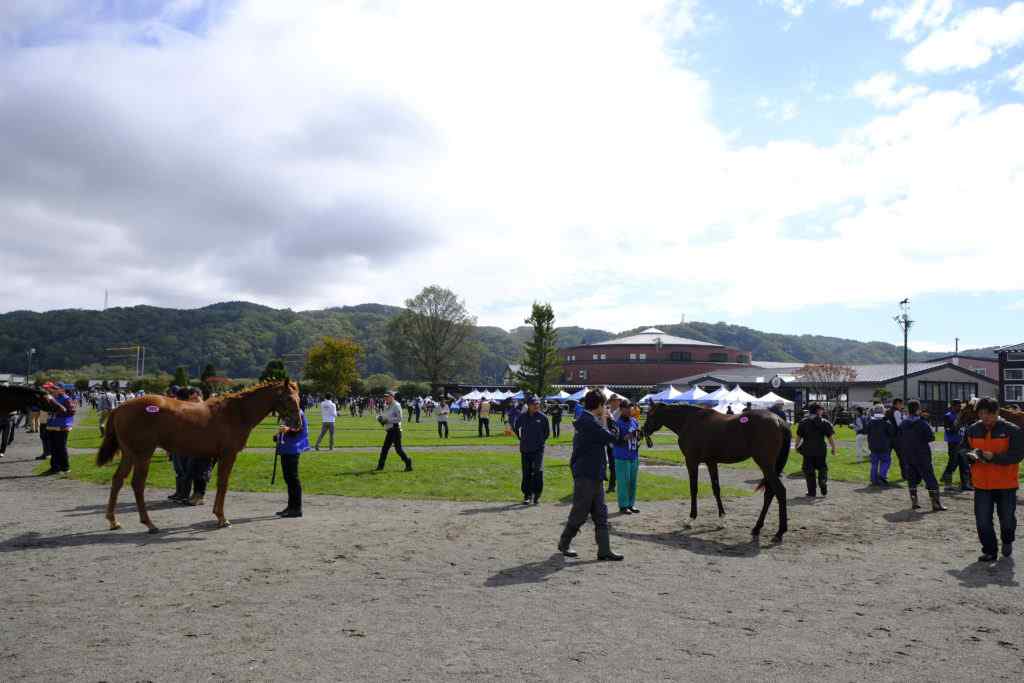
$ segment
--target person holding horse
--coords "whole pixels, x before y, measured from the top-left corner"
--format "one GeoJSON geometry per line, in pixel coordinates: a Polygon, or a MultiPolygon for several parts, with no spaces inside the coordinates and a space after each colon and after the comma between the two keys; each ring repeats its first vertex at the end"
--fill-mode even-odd
{"type": "Polygon", "coordinates": [[[300,423],[298,427],[292,427],[282,424],[275,439],[281,460],[282,469],[288,493],[288,502],[286,508],[275,514],[284,518],[299,518],[303,517],[302,508],[302,492],[299,474],[299,460],[301,453],[311,450],[309,445],[308,426],[304,411],[299,411],[300,423]]]}
{"type": "Polygon", "coordinates": [[[609,430],[609,416],[604,395],[600,390],[590,390],[583,399],[584,411],[574,423],[575,432],[570,463],[574,481],[572,507],[565,527],[558,542],[558,549],[565,557],[577,557],[578,553],[572,549],[571,543],[589,515],[595,525],[595,537],[598,548],[598,561],[621,561],[623,556],[611,551],[604,486],[606,475],[607,460],[605,448],[617,440],[617,432],[609,430]]]}
{"type": "Polygon", "coordinates": [[[1020,463],[1024,458],[1024,429],[1000,417],[998,403],[993,398],[982,398],[977,401],[975,408],[979,420],[966,428],[961,446],[961,454],[971,462],[971,477],[974,488],[974,508],[977,530],[983,554],[978,558],[980,562],[991,562],[997,559],[997,543],[993,521],[993,512],[998,516],[1003,557],[1010,558],[1015,539],[1016,521],[1015,515],[1020,463]]]}
{"type": "Polygon", "coordinates": [[[617,500],[621,514],[636,514],[640,512],[636,507],[637,480],[639,468],[639,421],[633,417],[629,402],[625,400],[621,403],[618,417],[615,421],[618,433],[618,438],[613,447],[613,454],[615,463],[614,474],[617,478],[617,500]]]}
{"type": "Polygon", "coordinates": [[[913,509],[919,509],[917,486],[923,479],[931,499],[932,511],[937,512],[947,510],[940,501],[939,485],[934,473],[930,443],[935,440],[934,432],[928,422],[920,416],[921,403],[915,399],[907,403],[907,416],[903,418],[897,431],[896,442],[907,472],[908,490],[913,509]]]}
{"type": "Polygon", "coordinates": [[[68,438],[74,422],[75,404],[60,384],[49,384],[51,394],[62,411],[50,412],[46,427],[47,436],[46,440],[50,453],[51,467],[43,475],[63,474],[68,473],[70,466],[67,445],[68,438]]]}
{"type": "Polygon", "coordinates": [[[828,468],[826,457],[827,453],[825,443],[827,439],[833,457],[836,453],[836,445],[833,437],[834,429],[831,423],[823,417],[824,407],[816,403],[810,406],[810,415],[803,420],[798,427],[796,449],[803,457],[803,471],[806,481],[808,498],[816,498],[819,486],[822,496],[827,496],[828,468]]]}
{"type": "Polygon", "coordinates": [[[962,404],[960,400],[953,400],[948,411],[944,415],[943,419],[944,425],[944,439],[946,443],[948,452],[948,461],[940,481],[947,486],[952,486],[952,473],[959,469],[960,477],[961,491],[972,490],[970,479],[970,467],[968,462],[961,454],[960,444],[962,437],[958,424],[962,404]]]}
{"type": "Polygon", "coordinates": [[[386,434],[376,470],[383,471],[387,456],[393,445],[396,451],[405,464],[405,471],[412,471],[412,461],[402,448],[402,407],[395,398],[394,393],[389,391],[384,394],[385,408],[378,420],[386,430],[386,434]]]}
{"type": "MultiPolygon", "coordinates": [[[[186,472],[187,478],[184,488],[186,497],[185,504],[192,506],[203,506],[206,491],[212,470],[212,459],[201,455],[194,455],[186,459],[186,472]],[[187,496],[191,489],[192,495],[187,496]]],[[[188,402],[202,403],[203,399],[201,389],[192,386],[188,391],[188,402]]]]}
{"type": "MultiPolygon", "coordinates": [[[[613,445],[606,446],[606,454],[609,471],[607,493],[612,493],[616,491],[617,482],[616,469],[616,459],[614,455],[613,445]]],[[[610,419],[614,422],[618,420],[620,412],[621,399],[616,396],[608,400],[606,405],[608,410],[610,419]]]]}

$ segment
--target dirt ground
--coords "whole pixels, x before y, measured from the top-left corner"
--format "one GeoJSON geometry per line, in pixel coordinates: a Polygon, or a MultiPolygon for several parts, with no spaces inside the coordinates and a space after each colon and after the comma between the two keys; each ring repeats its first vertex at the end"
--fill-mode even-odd
{"type": "MultiPolygon", "coordinates": [[[[0,621],[0,679],[7,681],[378,680],[947,680],[990,679],[1021,680],[1024,669],[1024,596],[1012,560],[980,566],[969,494],[948,496],[949,513],[909,514],[905,489],[878,492],[835,482],[827,499],[807,503],[799,480],[786,481],[792,500],[789,532],[781,546],[769,543],[778,521],[773,509],[760,546],[749,537],[761,497],[726,500],[727,516],[720,522],[708,500],[691,529],[681,503],[647,504],[637,516],[612,516],[613,542],[627,557],[623,563],[598,563],[589,525],[578,539],[579,560],[563,560],[554,547],[568,508],[552,501],[532,509],[510,504],[435,503],[308,496],[303,519],[279,520],[272,513],[284,505],[279,495],[230,493],[227,508],[234,527],[215,530],[209,508],[168,507],[163,491],[149,491],[161,535],[148,535],[137,520],[130,494],[121,496],[122,531],[108,531],[101,514],[107,488],[31,475],[36,441],[22,436],[0,463],[0,621]]],[[[725,470],[723,483],[745,485],[755,473],[725,470]]]]}

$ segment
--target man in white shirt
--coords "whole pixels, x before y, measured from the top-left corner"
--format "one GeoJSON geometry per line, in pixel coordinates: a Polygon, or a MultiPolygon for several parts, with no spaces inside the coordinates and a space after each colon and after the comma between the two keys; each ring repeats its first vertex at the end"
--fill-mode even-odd
{"type": "Polygon", "coordinates": [[[335,435],[335,423],[337,416],[337,405],[333,402],[331,394],[326,394],[324,400],[320,403],[320,407],[322,422],[321,431],[314,447],[319,452],[320,443],[326,432],[329,433],[329,450],[333,450],[334,439],[335,435]]]}
{"type": "Polygon", "coordinates": [[[387,392],[384,397],[385,406],[382,413],[378,418],[379,423],[387,430],[385,440],[381,450],[377,468],[378,471],[383,470],[388,453],[392,445],[405,464],[405,471],[412,471],[412,462],[402,447],[402,431],[401,427],[402,417],[402,408],[396,400],[392,392],[387,392]]]}

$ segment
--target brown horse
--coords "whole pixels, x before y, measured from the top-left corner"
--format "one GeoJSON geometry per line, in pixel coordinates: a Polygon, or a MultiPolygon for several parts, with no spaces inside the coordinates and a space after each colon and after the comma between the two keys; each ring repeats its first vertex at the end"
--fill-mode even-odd
{"type": "Polygon", "coordinates": [[[258,385],[239,392],[216,397],[201,403],[181,401],[161,396],[149,395],[126,402],[111,412],[104,437],[97,456],[97,467],[110,463],[119,450],[123,455],[113,479],[106,514],[111,529],[122,528],[114,513],[118,494],[124,480],[134,467],[132,485],[141,522],[154,534],[159,531],[149,518],[144,499],[144,490],[151,458],[157,447],[192,457],[207,457],[217,461],[218,488],[213,509],[220,528],[231,525],[224,515],[224,504],[230,473],[238,453],[243,449],[250,433],[271,411],[276,411],[290,426],[299,427],[299,395],[297,383],[286,381],[258,385]]]}
{"type": "Polygon", "coordinates": [[[654,447],[650,436],[664,425],[676,433],[680,450],[684,456],[689,476],[691,497],[690,519],[697,518],[698,467],[702,462],[707,466],[720,516],[725,515],[718,478],[718,463],[737,463],[751,457],[765,475],[758,487],[765,489],[763,508],[752,533],[756,538],[760,534],[772,499],[778,497],[780,526],[772,540],[780,542],[788,528],[786,490],[779,476],[787,458],[790,440],[789,426],[780,418],[767,410],[752,410],[739,415],[724,415],[710,409],[689,405],[654,404],[641,431],[649,447],[654,447]]]}
{"type": "Polygon", "coordinates": [[[49,393],[35,386],[0,386],[0,415],[6,415],[12,412],[19,412],[26,409],[33,409],[64,414],[65,410],[49,393]]]}
{"type": "MultiPolygon", "coordinates": [[[[957,417],[956,426],[957,429],[968,427],[978,421],[976,406],[978,399],[976,398],[968,401],[963,405],[957,417]]],[[[999,410],[999,417],[1013,423],[1024,429],[1024,411],[1013,408],[1001,407],[999,410]]]]}

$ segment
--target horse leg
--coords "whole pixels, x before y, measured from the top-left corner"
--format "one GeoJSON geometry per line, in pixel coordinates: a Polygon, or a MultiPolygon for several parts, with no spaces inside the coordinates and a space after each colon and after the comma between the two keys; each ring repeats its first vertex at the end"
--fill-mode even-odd
{"type": "Polygon", "coordinates": [[[213,512],[217,518],[217,524],[218,528],[224,528],[230,526],[230,522],[226,518],[224,514],[224,504],[231,470],[237,455],[235,452],[234,454],[224,455],[219,458],[217,464],[217,475],[218,487],[213,508],[213,512]]]}
{"type": "Polygon", "coordinates": [[[134,493],[141,523],[148,528],[150,534],[158,533],[159,529],[155,526],[150,518],[145,504],[144,495],[145,484],[148,476],[148,471],[152,453],[138,459],[132,479],[132,486],[134,493]]]}
{"type": "Polygon", "coordinates": [[[697,519],[698,470],[699,463],[695,460],[691,460],[690,458],[686,458],[686,464],[688,472],[691,498],[691,504],[690,519],[697,519]]]}
{"type": "Polygon", "coordinates": [[[778,502],[780,518],[780,525],[778,530],[772,540],[777,543],[782,541],[784,535],[788,529],[787,493],[783,483],[776,473],[769,481],[775,492],[778,502]]]}
{"type": "Polygon", "coordinates": [[[709,472],[713,493],[718,507],[719,517],[726,515],[722,501],[718,473],[718,467],[717,463],[711,462],[706,463],[709,472]]]}
{"type": "Polygon", "coordinates": [[[763,505],[757,521],[752,531],[752,534],[755,538],[759,536],[764,524],[769,507],[775,494],[774,489],[770,484],[766,484],[764,492],[764,496],[763,505]]]}
{"type": "Polygon", "coordinates": [[[111,489],[108,500],[107,508],[105,516],[109,523],[111,530],[117,530],[122,528],[121,524],[116,520],[115,509],[119,493],[125,479],[132,469],[132,461],[130,456],[122,450],[122,458],[112,478],[111,489]]]}

